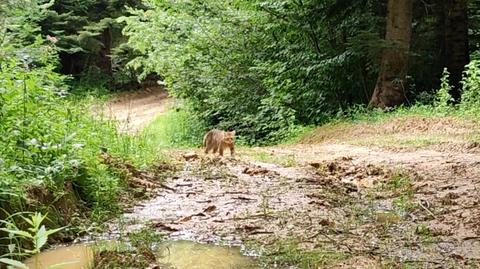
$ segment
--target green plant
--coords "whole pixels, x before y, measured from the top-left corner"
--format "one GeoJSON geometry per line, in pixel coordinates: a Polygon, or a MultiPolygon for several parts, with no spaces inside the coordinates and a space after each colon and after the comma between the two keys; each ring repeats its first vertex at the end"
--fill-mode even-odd
{"type": "MultiPolygon", "coordinates": [[[[127,159],[143,159],[138,149],[143,140],[118,133],[114,122],[90,115],[93,96],[97,97],[105,92],[100,86],[90,92],[73,95],[74,90],[69,86],[70,78],[59,73],[59,59],[62,49],[56,41],[41,34],[40,22],[49,14],[48,10],[54,1],[42,6],[36,1],[22,1],[25,5],[8,1],[7,6],[0,4],[0,34],[0,134],[0,207],[10,214],[25,211],[46,211],[56,213],[53,219],[59,226],[69,221],[59,205],[64,197],[73,197],[69,205],[75,210],[84,210],[86,215],[102,218],[118,211],[118,192],[123,186],[114,171],[104,164],[99,154],[104,148],[111,154],[127,159]]],[[[0,218],[6,217],[6,212],[0,212],[0,218]]],[[[83,90],[77,83],[73,86],[83,90]]],[[[2,253],[4,248],[0,246],[2,253]]]]}
{"type": "Polygon", "coordinates": [[[375,2],[371,1],[354,11],[355,23],[350,25],[334,23],[340,26],[332,32],[326,31],[333,18],[320,15],[319,4],[311,1],[302,5],[294,1],[277,2],[273,1],[217,1],[191,2],[169,1],[151,1],[151,10],[130,10],[131,15],[118,20],[127,23],[123,33],[129,37],[128,44],[139,54],[127,65],[141,72],[141,78],[152,72],[161,74],[170,92],[177,97],[188,100],[195,115],[202,119],[208,128],[235,129],[247,144],[272,144],[289,138],[298,133],[298,125],[319,123],[327,120],[343,107],[347,107],[350,99],[355,104],[364,98],[362,93],[365,86],[365,78],[374,76],[374,70],[363,68],[369,61],[377,57],[379,38],[377,34],[363,33],[361,38],[352,38],[341,51],[325,40],[339,35],[338,30],[349,35],[359,29],[357,23],[369,23],[371,17],[363,14],[370,13],[375,2]],[[277,16],[287,18],[278,21],[277,16]],[[365,57],[368,53],[372,58],[365,57]]]}
{"type": "Polygon", "coordinates": [[[204,136],[206,129],[203,120],[193,113],[187,104],[178,104],[165,113],[160,115],[143,130],[140,136],[144,138],[146,142],[146,146],[152,148],[152,150],[157,151],[162,148],[195,147],[202,145],[204,136]]]}
{"type": "Polygon", "coordinates": [[[286,268],[290,266],[293,266],[297,268],[308,269],[314,269],[333,264],[337,261],[347,259],[350,254],[339,251],[332,250],[325,248],[317,248],[310,250],[301,249],[299,245],[293,240],[287,240],[283,241],[277,241],[275,245],[269,246],[267,250],[264,250],[264,254],[260,259],[263,265],[267,268],[275,267],[282,268],[286,268]]]}
{"type": "Polygon", "coordinates": [[[441,84],[440,88],[437,93],[435,102],[433,104],[436,110],[440,113],[448,113],[451,108],[451,104],[453,100],[452,95],[451,97],[450,93],[452,89],[450,85],[449,84],[449,78],[450,74],[446,68],[445,68],[443,72],[443,75],[441,79],[441,84]]]}
{"type": "Polygon", "coordinates": [[[390,178],[386,184],[386,188],[391,191],[399,192],[404,193],[409,193],[413,191],[412,189],[413,187],[411,179],[409,177],[402,174],[398,172],[395,172],[390,178]]]}
{"type": "Polygon", "coordinates": [[[100,243],[93,247],[94,254],[93,261],[93,268],[103,269],[110,268],[144,268],[156,263],[157,257],[161,251],[161,244],[164,240],[164,236],[150,229],[142,229],[137,231],[132,231],[127,234],[123,231],[121,231],[119,240],[112,245],[112,242],[100,243]]]}
{"type": "Polygon", "coordinates": [[[478,116],[480,104],[480,60],[472,60],[466,67],[462,83],[463,83],[463,92],[461,100],[460,109],[465,112],[472,113],[478,116]]]}
{"type": "Polygon", "coordinates": [[[28,269],[28,267],[22,263],[14,259],[26,255],[34,255],[38,254],[47,242],[49,236],[63,229],[64,228],[48,229],[42,224],[48,215],[43,215],[38,212],[28,214],[28,218],[22,215],[26,213],[20,213],[12,215],[6,220],[0,220],[0,224],[3,224],[4,228],[0,228],[0,230],[8,234],[8,239],[10,243],[8,246],[9,253],[0,258],[0,262],[9,265],[28,269]],[[13,218],[18,216],[27,224],[27,228],[23,229],[18,227],[13,218]],[[31,244],[33,248],[29,249],[22,248],[26,244],[31,244]]]}

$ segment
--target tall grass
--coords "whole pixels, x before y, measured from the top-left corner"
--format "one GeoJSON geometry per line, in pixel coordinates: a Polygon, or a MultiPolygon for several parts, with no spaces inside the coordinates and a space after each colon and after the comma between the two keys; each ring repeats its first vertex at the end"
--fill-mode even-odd
{"type": "Polygon", "coordinates": [[[196,116],[190,111],[188,106],[184,104],[178,104],[176,107],[159,116],[147,126],[147,128],[139,135],[144,138],[146,143],[150,148],[154,149],[182,148],[196,147],[201,145],[205,127],[203,121],[196,116]]]}

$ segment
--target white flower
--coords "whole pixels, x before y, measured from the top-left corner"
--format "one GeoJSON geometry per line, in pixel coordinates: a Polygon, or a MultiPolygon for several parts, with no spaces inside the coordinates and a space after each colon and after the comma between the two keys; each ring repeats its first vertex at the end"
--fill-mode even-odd
{"type": "Polygon", "coordinates": [[[80,149],[84,147],[84,144],[80,143],[76,143],[72,145],[74,149],[80,149]]]}
{"type": "Polygon", "coordinates": [[[72,167],[77,168],[80,166],[80,161],[78,160],[70,160],[69,163],[72,167]]]}
{"type": "Polygon", "coordinates": [[[25,143],[28,145],[31,145],[36,146],[40,143],[39,142],[36,138],[33,138],[25,143]]]}

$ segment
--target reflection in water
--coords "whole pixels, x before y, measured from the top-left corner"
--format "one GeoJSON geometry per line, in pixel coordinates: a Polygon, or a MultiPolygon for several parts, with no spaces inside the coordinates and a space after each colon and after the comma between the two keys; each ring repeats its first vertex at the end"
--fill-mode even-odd
{"type": "MultiPolygon", "coordinates": [[[[160,248],[162,250],[159,261],[159,263],[167,265],[177,269],[252,269],[257,268],[252,258],[241,255],[239,247],[226,247],[202,244],[186,241],[170,241],[162,244],[160,248]]],[[[29,259],[24,263],[32,269],[88,269],[92,263],[93,253],[90,247],[83,245],[74,245],[76,246],[65,247],[49,250],[29,259]]]]}
{"type": "Polygon", "coordinates": [[[27,260],[25,263],[29,268],[34,269],[88,269],[92,261],[93,254],[90,248],[85,245],[74,245],[76,246],[63,247],[43,252],[38,255],[27,260]]]}
{"type": "Polygon", "coordinates": [[[241,255],[239,247],[226,247],[202,244],[200,244],[188,241],[173,241],[165,244],[162,254],[163,258],[159,259],[160,263],[168,264],[178,269],[252,269],[257,268],[251,258],[241,255]]]}

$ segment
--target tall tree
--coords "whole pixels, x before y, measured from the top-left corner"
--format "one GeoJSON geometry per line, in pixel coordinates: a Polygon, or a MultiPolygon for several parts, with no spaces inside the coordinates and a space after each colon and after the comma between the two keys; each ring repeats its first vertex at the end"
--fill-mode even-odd
{"type": "Polygon", "coordinates": [[[370,104],[381,108],[390,107],[402,104],[405,100],[406,77],[408,69],[408,62],[410,45],[412,30],[412,26],[413,0],[388,0],[386,24],[386,34],[385,39],[388,47],[383,50],[381,62],[381,68],[370,104]]]}
{"type": "Polygon", "coordinates": [[[450,71],[450,82],[452,86],[451,96],[457,101],[459,101],[461,94],[461,83],[462,75],[465,65],[467,65],[469,61],[468,29],[467,0],[443,0],[444,16],[444,59],[445,61],[444,66],[450,71]]]}
{"type": "MultiPolygon", "coordinates": [[[[127,7],[140,8],[145,8],[142,1],[134,0],[55,0],[49,8],[44,19],[39,21],[43,34],[57,37],[59,41],[56,45],[60,50],[60,58],[62,65],[62,73],[78,75],[88,70],[91,66],[96,66],[105,74],[112,75],[112,50],[126,39],[121,34],[124,25],[116,21],[116,18],[128,14],[127,7]]],[[[41,2],[47,0],[35,0],[41,2]]]]}

